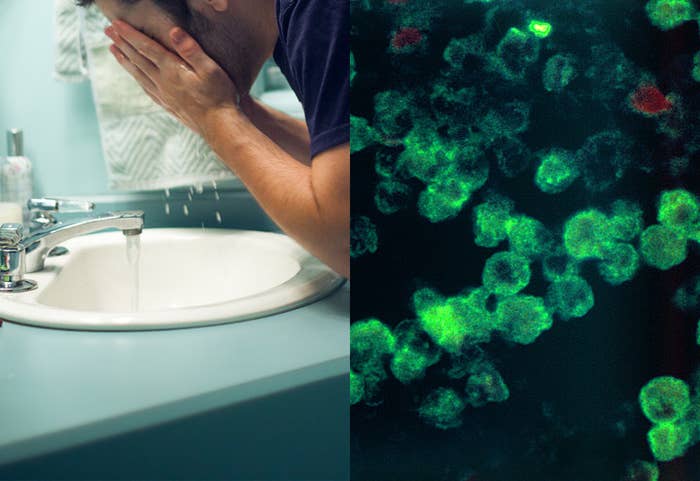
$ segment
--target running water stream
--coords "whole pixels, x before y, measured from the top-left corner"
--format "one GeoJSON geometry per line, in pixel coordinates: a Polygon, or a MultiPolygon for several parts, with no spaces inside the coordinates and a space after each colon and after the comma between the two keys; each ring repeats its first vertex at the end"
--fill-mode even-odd
{"type": "Polygon", "coordinates": [[[126,237],[126,255],[131,277],[131,308],[132,312],[136,312],[139,310],[140,272],[140,260],[141,248],[140,235],[130,235],[126,237]]]}

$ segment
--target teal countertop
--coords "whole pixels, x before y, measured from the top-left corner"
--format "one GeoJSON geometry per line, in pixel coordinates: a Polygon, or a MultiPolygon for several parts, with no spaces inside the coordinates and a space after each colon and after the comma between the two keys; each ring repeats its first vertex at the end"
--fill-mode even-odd
{"type": "Polygon", "coordinates": [[[46,329],[4,322],[0,330],[0,465],[88,443],[116,435],[261,397],[344,374],[349,373],[349,284],[347,283],[328,297],[316,303],[284,313],[254,320],[200,328],[137,332],[88,332],[46,329]]]}

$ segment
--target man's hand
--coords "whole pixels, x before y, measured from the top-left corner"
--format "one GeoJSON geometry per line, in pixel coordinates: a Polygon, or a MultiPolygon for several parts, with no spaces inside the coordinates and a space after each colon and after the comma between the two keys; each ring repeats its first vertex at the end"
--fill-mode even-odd
{"type": "Polygon", "coordinates": [[[159,43],[122,21],[117,20],[104,31],[114,42],[110,49],[112,53],[123,67],[130,73],[152,99],[171,113],[192,130],[206,138],[204,128],[207,116],[212,112],[221,108],[238,110],[240,99],[236,86],[223,69],[205,53],[196,41],[180,28],[173,28],[169,34],[177,53],[172,52],[159,43]]]}

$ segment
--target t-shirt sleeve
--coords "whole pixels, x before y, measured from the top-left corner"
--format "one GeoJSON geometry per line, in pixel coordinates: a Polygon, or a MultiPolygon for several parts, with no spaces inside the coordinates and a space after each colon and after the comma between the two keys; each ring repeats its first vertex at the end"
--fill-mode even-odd
{"type": "Polygon", "coordinates": [[[291,73],[304,109],[311,140],[311,157],[336,146],[349,142],[350,138],[349,107],[349,2],[345,0],[289,0],[282,14],[281,21],[283,39],[291,73]]]}

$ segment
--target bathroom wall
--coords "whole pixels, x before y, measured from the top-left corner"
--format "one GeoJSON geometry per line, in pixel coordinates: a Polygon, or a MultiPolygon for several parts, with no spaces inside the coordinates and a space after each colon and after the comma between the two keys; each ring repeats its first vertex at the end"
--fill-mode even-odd
{"type": "Polygon", "coordinates": [[[49,0],[2,0],[0,15],[0,129],[2,133],[0,140],[0,155],[6,155],[4,130],[14,126],[25,130],[25,149],[34,166],[34,195],[51,195],[55,196],[103,194],[107,192],[107,176],[101,150],[96,116],[89,83],[69,84],[58,82],[52,78],[53,46],[53,2],[49,0]]]}
{"type": "MultiPolygon", "coordinates": [[[[53,77],[53,0],[1,0],[0,16],[0,157],[6,154],[5,130],[15,127],[25,130],[25,151],[34,163],[34,196],[84,196],[93,197],[115,193],[108,189],[107,173],[102,154],[96,115],[89,82],[72,84],[56,81],[53,77]]],[[[304,116],[296,99],[290,89],[280,96],[279,85],[275,85],[276,90],[269,95],[260,97],[270,103],[279,102],[279,107],[293,115],[304,116]]],[[[262,74],[254,89],[254,93],[261,93],[264,84],[262,74]]]]}

